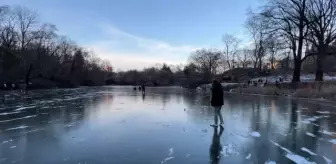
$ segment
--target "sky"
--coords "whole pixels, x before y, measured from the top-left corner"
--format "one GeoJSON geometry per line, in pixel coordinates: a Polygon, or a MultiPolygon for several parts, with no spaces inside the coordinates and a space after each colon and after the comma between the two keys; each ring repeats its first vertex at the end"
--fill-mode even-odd
{"type": "Polygon", "coordinates": [[[43,22],[50,23],[56,25],[59,34],[64,35],[70,38],[81,46],[94,51],[96,55],[103,59],[109,59],[115,70],[141,69],[158,63],[177,64],[182,64],[186,63],[191,52],[200,48],[222,48],[223,44],[221,40],[223,35],[227,33],[234,35],[247,42],[248,36],[244,26],[247,15],[247,8],[256,9],[260,4],[260,0],[51,0],[0,0],[0,5],[19,5],[36,11],[39,15],[39,19],[43,22]]]}

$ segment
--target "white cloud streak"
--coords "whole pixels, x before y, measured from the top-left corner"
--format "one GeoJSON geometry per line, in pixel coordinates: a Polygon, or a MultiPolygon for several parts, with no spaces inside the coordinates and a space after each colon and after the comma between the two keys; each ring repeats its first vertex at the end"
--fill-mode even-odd
{"type": "Polygon", "coordinates": [[[145,67],[151,66],[157,63],[178,64],[182,64],[186,62],[190,53],[199,47],[187,45],[177,46],[172,45],[163,41],[137,36],[126,32],[113,26],[109,25],[102,26],[102,30],[106,35],[107,39],[95,41],[87,45],[83,46],[93,51],[101,58],[110,60],[114,68],[123,70],[134,69],[141,69],[145,67]]]}

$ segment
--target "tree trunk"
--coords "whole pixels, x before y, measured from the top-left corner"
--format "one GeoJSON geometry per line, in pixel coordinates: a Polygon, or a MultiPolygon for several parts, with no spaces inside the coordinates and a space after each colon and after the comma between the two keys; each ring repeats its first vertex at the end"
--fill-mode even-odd
{"type": "Polygon", "coordinates": [[[324,74],[323,64],[325,56],[326,48],[323,46],[322,46],[319,51],[319,53],[317,57],[316,64],[315,80],[316,81],[323,81],[323,72],[324,74]]]}
{"type": "Polygon", "coordinates": [[[27,71],[25,79],[26,89],[28,88],[30,75],[32,70],[32,64],[31,62],[27,71]]]}
{"type": "Polygon", "coordinates": [[[292,83],[300,82],[301,68],[301,63],[302,65],[301,60],[302,59],[294,59],[294,69],[293,74],[292,83]]]}

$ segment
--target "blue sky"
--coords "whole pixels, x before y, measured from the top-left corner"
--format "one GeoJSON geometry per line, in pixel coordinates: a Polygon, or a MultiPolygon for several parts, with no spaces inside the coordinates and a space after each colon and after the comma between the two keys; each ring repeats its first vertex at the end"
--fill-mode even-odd
{"type": "Polygon", "coordinates": [[[117,69],[140,69],[146,66],[164,62],[171,64],[178,64],[186,62],[191,51],[203,47],[212,47],[221,48],[222,44],[221,39],[222,35],[226,33],[233,34],[245,40],[247,36],[243,26],[246,18],[246,11],[248,7],[255,8],[260,5],[260,0],[52,0],[2,0],[3,4],[12,5],[20,5],[36,11],[40,16],[40,20],[43,22],[51,23],[56,25],[60,34],[65,35],[69,37],[80,45],[93,50],[102,58],[110,60],[113,66],[117,69]]]}

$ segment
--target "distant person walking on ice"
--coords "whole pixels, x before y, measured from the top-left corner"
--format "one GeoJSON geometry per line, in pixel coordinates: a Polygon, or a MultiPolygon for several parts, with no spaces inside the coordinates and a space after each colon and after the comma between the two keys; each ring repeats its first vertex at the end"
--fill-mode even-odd
{"type": "Polygon", "coordinates": [[[145,86],[144,83],[141,87],[142,93],[145,94],[145,86]]]}
{"type": "Polygon", "coordinates": [[[212,93],[211,98],[211,106],[213,107],[214,111],[214,124],[210,126],[217,127],[218,125],[218,117],[220,120],[220,125],[222,126],[224,123],[223,118],[221,112],[222,105],[224,104],[224,96],[222,87],[220,83],[216,80],[214,80],[212,84],[212,88],[211,89],[212,93]]]}

